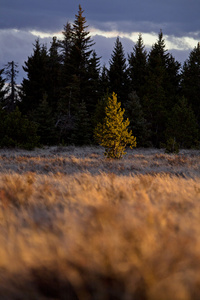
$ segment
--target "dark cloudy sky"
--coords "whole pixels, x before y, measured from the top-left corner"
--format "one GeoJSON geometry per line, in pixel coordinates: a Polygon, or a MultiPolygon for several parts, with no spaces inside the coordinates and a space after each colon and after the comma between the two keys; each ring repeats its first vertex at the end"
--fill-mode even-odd
{"type": "Polygon", "coordinates": [[[19,64],[20,81],[23,75],[21,67],[27,59],[32,53],[34,43],[39,35],[40,41],[48,46],[52,36],[57,36],[60,38],[63,27],[68,21],[73,22],[80,3],[89,26],[89,30],[96,44],[95,46],[98,56],[102,56],[102,63],[108,62],[113,49],[116,37],[120,36],[126,54],[131,52],[132,48],[137,40],[139,31],[142,35],[147,52],[156,41],[159,31],[162,29],[166,43],[167,49],[181,62],[188,58],[189,53],[197,44],[200,39],[200,0],[81,0],[0,0],[0,69],[9,61],[13,60],[19,64]]]}

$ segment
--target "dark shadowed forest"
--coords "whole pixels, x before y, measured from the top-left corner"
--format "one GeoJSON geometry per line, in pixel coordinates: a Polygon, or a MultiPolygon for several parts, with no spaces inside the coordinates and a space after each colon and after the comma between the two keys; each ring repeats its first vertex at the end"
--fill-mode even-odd
{"type": "Polygon", "coordinates": [[[96,127],[104,118],[108,98],[113,92],[117,94],[117,98],[125,112],[124,117],[130,120],[129,128],[136,138],[138,147],[150,147],[165,148],[169,151],[176,151],[180,148],[199,148],[200,110],[200,43],[191,51],[187,60],[181,65],[166,48],[163,32],[159,31],[157,40],[148,53],[145,48],[142,35],[139,34],[137,42],[127,57],[119,37],[116,39],[108,66],[100,65],[100,58],[94,49],[95,45],[90,35],[84,11],[80,5],[74,21],[63,26],[63,37],[60,41],[54,36],[49,49],[37,39],[33,47],[33,51],[25,62],[23,68],[27,75],[18,87],[16,83],[18,65],[15,61],[5,63],[5,68],[0,70],[0,147],[19,147],[32,150],[35,146],[46,145],[90,145],[95,144],[94,131],[96,127]]]}

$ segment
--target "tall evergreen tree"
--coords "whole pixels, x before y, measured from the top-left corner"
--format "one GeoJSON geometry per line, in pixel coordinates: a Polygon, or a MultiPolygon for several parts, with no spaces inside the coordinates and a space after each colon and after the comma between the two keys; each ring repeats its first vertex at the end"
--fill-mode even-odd
{"type": "Polygon", "coordinates": [[[180,95],[180,70],[181,64],[171,55],[173,54],[168,53],[168,57],[166,63],[166,69],[165,84],[165,88],[168,99],[167,103],[167,107],[168,111],[170,111],[177,101],[177,99],[180,95]]]}
{"type": "Polygon", "coordinates": [[[64,38],[59,42],[59,47],[61,55],[61,69],[60,82],[61,86],[60,93],[60,97],[58,103],[58,113],[56,123],[56,127],[59,134],[59,142],[67,143],[71,143],[71,135],[73,130],[74,122],[74,114],[75,114],[74,110],[73,99],[77,99],[77,92],[76,79],[72,71],[73,67],[71,63],[71,54],[73,43],[72,30],[72,26],[68,21],[64,28],[62,33],[64,38]],[[73,81],[73,86],[72,84],[73,81]]]}
{"type": "Polygon", "coordinates": [[[6,110],[10,112],[14,110],[17,104],[18,98],[18,90],[17,86],[16,79],[18,72],[18,64],[13,61],[6,63],[5,69],[6,79],[9,85],[9,92],[5,100],[5,106],[6,110]]]}
{"type": "Polygon", "coordinates": [[[117,36],[113,52],[111,55],[110,64],[108,73],[109,77],[109,85],[110,91],[114,91],[117,95],[118,97],[118,101],[122,102],[126,99],[127,93],[127,86],[128,80],[127,82],[126,60],[123,47],[121,42],[117,36]]]}
{"type": "Polygon", "coordinates": [[[59,46],[61,53],[61,74],[60,78],[61,84],[61,94],[60,96],[58,109],[61,115],[64,115],[69,113],[68,111],[71,105],[71,99],[72,89],[71,85],[72,77],[72,72],[70,64],[70,58],[72,47],[72,28],[71,23],[67,22],[62,33],[63,35],[63,39],[59,42],[59,46]]]}
{"type": "Polygon", "coordinates": [[[166,62],[168,55],[165,48],[165,42],[161,31],[158,37],[158,41],[153,45],[148,58],[148,65],[145,90],[146,94],[144,97],[144,105],[146,116],[148,121],[151,125],[153,146],[158,146],[161,141],[163,142],[163,133],[165,130],[165,126],[167,118],[166,103],[167,100],[165,86],[165,80],[166,62]]]}
{"type": "Polygon", "coordinates": [[[100,91],[101,95],[105,95],[108,92],[109,88],[109,82],[108,69],[107,69],[105,64],[104,64],[101,69],[100,76],[100,91]]]}
{"type": "Polygon", "coordinates": [[[47,101],[47,95],[44,94],[43,98],[40,102],[37,108],[34,112],[33,116],[32,116],[34,121],[37,125],[37,133],[40,138],[40,143],[44,145],[51,145],[55,143],[57,139],[56,138],[55,126],[55,122],[52,116],[52,112],[48,102],[47,101]]]}
{"type": "Polygon", "coordinates": [[[5,101],[4,103],[6,94],[8,92],[8,88],[6,88],[5,82],[6,84],[6,80],[4,77],[3,79],[4,69],[0,69],[0,106],[4,106],[5,105],[5,101]]]}
{"type": "Polygon", "coordinates": [[[56,37],[53,37],[49,51],[48,59],[47,64],[47,68],[48,94],[48,102],[51,109],[54,114],[57,112],[58,108],[58,102],[61,96],[61,79],[60,81],[61,73],[61,56],[59,52],[59,43],[56,37]]]}
{"type": "Polygon", "coordinates": [[[182,78],[181,82],[182,94],[186,97],[194,112],[197,118],[197,120],[200,127],[200,43],[198,43],[196,47],[191,51],[188,59],[184,63],[182,73],[182,78]]]}
{"type": "MultiPolygon", "coordinates": [[[[68,21],[65,26],[64,24],[64,28],[62,32],[63,36],[63,38],[60,42],[59,40],[59,46],[61,50],[61,54],[63,66],[67,68],[69,64],[70,55],[72,46],[72,27],[70,23],[68,21]]],[[[66,71],[65,69],[64,71],[66,71]]]]}
{"type": "Polygon", "coordinates": [[[180,64],[173,59],[172,55],[169,54],[166,49],[165,41],[163,37],[162,30],[158,36],[158,41],[153,45],[148,58],[147,72],[145,92],[144,100],[143,100],[146,117],[148,121],[151,125],[152,135],[152,141],[154,146],[158,147],[165,139],[163,134],[164,130],[165,132],[167,119],[176,100],[178,88],[178,82],[177,77],[180,64]]]}
{"type": "Polygon", "coordinates": [[[133,46],[133,50],[128,57],[128,63],[129,61],[128,68],[128,72],[130,84],[130,90],[132,91],[136,91],[137,94],[141,99],[144,95],[144,86],[146,81],[147,65],[147,55],[141,34],[139,34],[138,40],[134,47],[133,46]]]}
{"type": "Polygon", "coordinates": [[[150,142],[150,132],[148,124],[145,118],[139,98],[135,91],[133,91],[128,95],[128,99],[125,103],[125,117],[127,117],[130,121],[129,129],[133,132],[134,136],[136,136],[137,140],[137,145],[140,147],[149,146],[150,142]]]}
{"type": "Polygon", "coordinates": [[[86,106],[84,102],[81,102],[79,108],[75,116],[73,133],[72,136],[72,143],[79,146],[90,144],[91,140],[91,129],[90,118],[89,118],[86,106]]]}
{"type": "Polygon", "coordinates": [[[166,140],[173,139],[177,143],[178,143],[180,147],[185,148],[190,148],[198,144],[198,140],[199,132],[196,118],[194,113],[190,105],[188,105],[187,99],[183,97],[179,99],[179,100],[175,105],[172,110],[171,116],[170,117],[168,121],[168,125],[166,131],[166,140]]]}
{"type": "Polygon", "coordinates": [[[112,96],[107,89],[107,93],[106,93],[99,99],[98,100],[95,110],[92,120],[93,129],[94,128],[96,127],[98,123],[102,123],[106,115],[105,112],[108,103],[108,99],[112,96]]]}
{"type": "Polygon", "coordinates": [[[42,100],[44,94],[48,94],[48,90],[49,86],[47,75],[48,75],[48,55],[46,46],[40,44],[39,39],[37,39],[34,45],[33,53],[28,59],[23,67],[24,70],[27,74],[27,78],[23,79],[21,90],[21,102],[19,106],[21,111],[25,114],[31,114],[38,106],[42,100]]]}
{"type": "Polygon", "coordinates": [[[82,9],[80,4],[77,16],[75,14],[75,20],[72,26],[72,45],[70,57],[70,65],[71,83],[70,81],[71,88],[70,93],[72,110],[73,108],[77,109],[80,102],[85,101],[87,107],[88,89],[90,85],[90,78],[88,70],[89,66],[90,58],[92,51],[91,47],[94,45],[88,30],[88,25],[86,25],[86,19],[83,15],[84,11],[82,9]]]}
{"type": "Polygon", "coordinates": [[[100,97],[100,59],[97,55],[95,50],[93,50],[92,55],[89,61],[88,71],[89,73],[89,84],[87,94],[87,110],[89,114],[89,115],[93,115],[97,104],[97,99],[101,98],[100,97]]]}

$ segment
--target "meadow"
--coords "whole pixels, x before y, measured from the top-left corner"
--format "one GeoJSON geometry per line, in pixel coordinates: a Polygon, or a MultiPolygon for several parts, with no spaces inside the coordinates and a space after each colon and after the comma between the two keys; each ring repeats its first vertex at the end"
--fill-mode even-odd
{"type": "Polygon", "coordinates": [[[30,151],[0,149],[0,300],[43,300],[47,299],[86,300],[200,300],[200,150],[181,150],[179,154],[165,154],[163,149],[138,149],[128,150],[126,155],[120,160],[105,159],[102,147],[48,147],[30,151]]]}

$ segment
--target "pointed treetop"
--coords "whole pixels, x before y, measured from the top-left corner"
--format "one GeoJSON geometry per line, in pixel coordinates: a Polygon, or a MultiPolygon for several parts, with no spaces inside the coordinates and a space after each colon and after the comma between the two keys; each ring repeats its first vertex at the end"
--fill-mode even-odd
{"type": "Polygon", "coordinates": [[[138,37],[137,46],[141,48],[144,48],[145,47],[144,44],[142,36],[142,33],[139,33],[138,37]]]}

